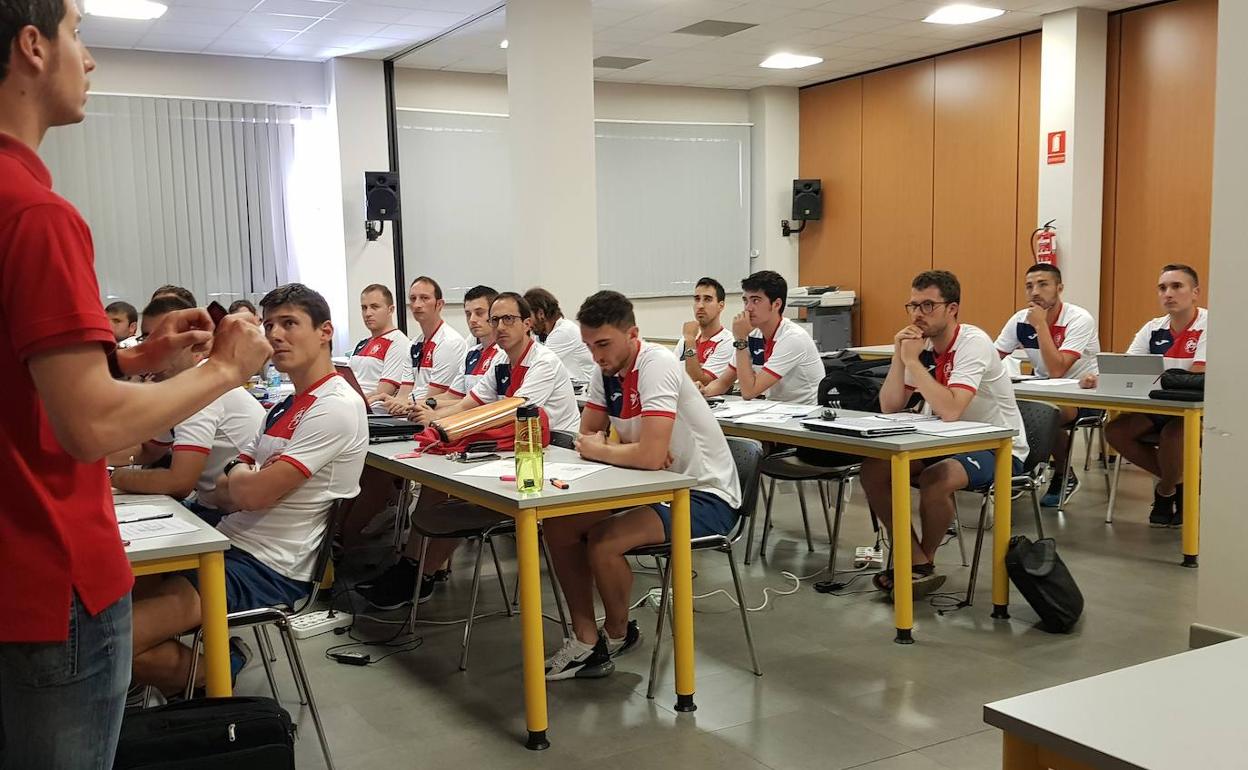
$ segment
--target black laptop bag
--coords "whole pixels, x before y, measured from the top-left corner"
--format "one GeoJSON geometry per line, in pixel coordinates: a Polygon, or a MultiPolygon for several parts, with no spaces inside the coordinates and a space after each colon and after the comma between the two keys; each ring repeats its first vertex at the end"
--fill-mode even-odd
{"type": "Polygon", "coordinates": [[[1084,607],[1084,599],[1070,572],[1058,554],[1053,538],[1044,538],[1034,542],[1025,536],[1012,537],[1004,560],[1009,578],[1040,618],[1042,629],[1052,633],[1070,633],[1080,617],[1084,607]]]}
{"type": "Polygon", "coordinates": [[[295,767],[293,741],[294,729],[289,713],[273,699],[256,697],[198,699],[127,713],[123,722],[113,770],[218,770],[291,770],[295,767]]]}

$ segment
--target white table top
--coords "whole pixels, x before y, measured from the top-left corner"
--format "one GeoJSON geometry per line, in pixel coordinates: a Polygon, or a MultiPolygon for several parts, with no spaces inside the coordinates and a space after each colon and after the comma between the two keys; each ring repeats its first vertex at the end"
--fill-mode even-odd
{"type": "Polygon", "coordinates": [[[1067,757],[1100,768],[1115,770],[1240,770],[1245,767],[1245,694],[1248,690],[1248,638],[1230,641],[985,705],[983,721],[1067,757]]]}
{"type": "MultiPolygon", "coordinates": [[[[690,488],[697,483],[694,478],[666,471],[646,471],[606,466],[602,470],[569,482],[569,489],[559,490],[547,483],[542,492],[523,494],[517,491],[514,482],[478,476],[457,475],[473,466],[453,462],[445,456],[426,454],[418,458],[398,460],[395,456],[413,451],[418,446],[413,442],[395,442],[370,446],[367,463],[389,473],[420,482],[436,479],[438,488],[454,495],[461,492],[479,496],[484,493],[503,509],[527,509],[589,501],[627,495],[638,495],[690,488]]],[[[575,451],[552,446],[546,449],[546,462],[587,463],[575,451]]],[[[513,455],[509,453],[500,453],[505,458],[513,455]]]]}
{"type": "MultiPolygon", "coordinates": [[[[894,350],[894,344],[882,344],[880,345],[856,346],[845,348],[846,352],[853,353],[860,355],[892,357],[894,350]]],[[[1020,348],[1011,354],[1012,358],[1023,359],[1027,358],[1026,352],[1020,348]]]]}
{"type": "Polygon", "coordinates": [[[1052,386],[1037,385],[1032,381],[1024,381],[1014,384],[1015,397],[1025,400],[1044,400],[1056,397],[1072,401],[1084,401],[1090,403],[1104,403],[1135,407],[1153,406],[1184,409],[1203,408],[1203,402],[1195,402],[1152,399],[1145,395],[1122,395],[1103,393],[1095,389],[1083,389],[1076,383],[1052,386]]]}
{"type": "MultiPolygon", "coordinates": [[[[159,502],[144,502],[144,506],[155,507],[173,514],[175,518],[194,524],[196,532],[135,540],[124,549],[131,564],[227,550],[230,546],[229,539],[188,510],[172,497],[159,502]]],[[[125,506],[118,508],[124,516],[125,506]]]]}

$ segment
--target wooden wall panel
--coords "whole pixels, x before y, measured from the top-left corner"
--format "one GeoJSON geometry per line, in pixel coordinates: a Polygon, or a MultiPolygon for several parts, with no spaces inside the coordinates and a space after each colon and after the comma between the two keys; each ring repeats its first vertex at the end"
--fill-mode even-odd
{"type": "Polygon", "coordinates": [[[1015,39],[941,56],[934,60],[934,143],[932,259],[934,267],[954,271],[962,285],[963,299],[959,314],[960,320],[980,327],[994,336],[1015,308],[1013,287],[1016,273],[1016,202],[1018,186],[1019,42],[1015,39]]]}
{"type": "Polygon", "coordinates": [[[1038,223],[1038,201],[1040,93],[1041,38],[1038,33],[1020,37],[1019,61],[1017,179],[1016,205],[1017,209],[1016,250],[1016,268],[1014,278],[1014,304],[1017,309],[1026,305],[1026,297],[1022,285],[1025,272],[1034,262],[1030,241],[1031,236],[1038,223]]]}
{"type": "Polygon", "coordinates": [[[1208,269],[1217,24],[1217,0],[1180,0],[1122,13],[1119,60],[1116,204],[1114,235],[1112,348],[1124,349],[1143,320],[1159,314],[1155,289],[1158,268],[1166,262],[1188,262],[1204,276],[1208,269]]]}
{"type": "Polygon", "coordinates": [[[1121,29],[1122,14],[1111,14],[1108,19],[1104,161],[1102,219],[1102,241],[1098,330],[1102,350],[1126,350],[1114,345],[1113,331],[1114,309],[1114,277],[1116,273],[1116,258],[1115,237],[1116,229],[1118,133],[1121,29]]]}
{"type": "MultiPolygon", "coordinates": [[[[861,283],[862,78],[852,78],[800,91],[799,158],[799,177],[822,179],[823,203],[823,219],[809,222],[800,237],[799,254],[799,279],[802,285],[835,284],[858,291],[861,283]]],[[[856,314],[855,339],[861,340],[861,314],[856,314]]]]}
{"type": "Polygon", "coordinates": [[[863,76],[862,157],[862,274],[863,344],[889,343],[896,331],[908,322],[902,306],[908,299],[909,284],[915,274],[932,266],[934,62],[927,60],[863,76]]]}

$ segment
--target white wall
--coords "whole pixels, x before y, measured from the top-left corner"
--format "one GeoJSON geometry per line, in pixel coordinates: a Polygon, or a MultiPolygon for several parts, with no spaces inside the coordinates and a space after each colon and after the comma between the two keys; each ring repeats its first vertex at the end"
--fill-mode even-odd
{"type": "MultiPolygon", "coordinates": [[[[728,123],[753,123],[753,221],[752,246],[759,254],[753,269],[774,268],[795,284],[797,273],[796,241],[780,237],[779,220],[788,216],[791,199],[791,180],[797,177],[798,108],[797,89],[769,88],[754,91],[596,82],[595,87],[595,117],[599,119],[728,123]]],[[[395,79],[396,105],[401,108],[508,114],[507,78],[497,75],[460,73],[398,68],[395,79]]],[[[653,298],[634,300],[643,333],[653,337],[678,337],[681,324],[691,317],[691,301],[685,298],[653,298]]],[[[459,307],[448,307],[446,316],[457,328],[464,329],[459,307]]],[[[573,316],[580,298],[561,298],[564,312],[573,316]]],[[[729,297],[726,314],[738,307],[736,297],[729,297]]],[[[737,277],[718,276],[732,290],[737,277]]]]}
{"type": "Polygon", "coordinates": [[[328,104],[328,90],[325,66],[320,63],[238,57],[167,53],[98,48],[91,51],[98,67],[90,76],[92,91],[118,94],[251,101],[282,104],[323,105],[328,104]]]}
{"type": "Polygon", "coordinates": [[[1244,408],[1242,390],[1248,375],[1248,363],[1243,354],[1243,340],[1231,328],[1238,303],[1248,291],[1248,236],[1241,222],[1248,205],[1248,149],[1242,139],[1248,131],[1248,94],[1242,86],[1242,73],[1248,70],[1248,49],[1241,44],[1248,32],[1248,3],[1226,2],[1219,3],[1213,191],[1209,288],[1210,332],[1208,355],[1211,364],[1207,376],[1201,507],[1201,540],[1197,611],[1197,625],[1248,636],[1248,603],[1243,590],[1248,581],[1248,561],[1243,556],[1243,545],[1248,542],[1248,517],[1244,511],[1242,482],[1238,479],[1248,447],[1248,412],[1244,408]]]}

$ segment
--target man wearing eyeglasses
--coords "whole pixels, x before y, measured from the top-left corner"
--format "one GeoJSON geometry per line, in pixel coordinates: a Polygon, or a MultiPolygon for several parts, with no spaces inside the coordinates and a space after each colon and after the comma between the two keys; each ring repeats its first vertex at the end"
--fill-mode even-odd
{"type": "MultiPolygon", "coordinates": [[[[489,323],[494,330],[496,344],[507,358],[495,357],[494,364],[459,402],[435,408],[419,403],[414,405],[409,418],[423,424],[512,396],[522,397],[546,410],[551,429],[576,433],[580,428],[580,414],[568,372],[558,355],[535,340],[532,335],[532,311],[524,297],[511,291],[497,294],[490,308],[489,323]]],[[[422,563],[418,564],[420,540],[411,537],[399,562],[375,581],[357,586],[360,593],[378,609],[395,609],[411,602],[416,591],[416,574],[421,576],[417,601],[423,603],[432,597],[437,584],[435,575],[461,541],[443,538],[430,540],[422,563]]],[[[422,489],[414,517],[441,512],[466,529],[478,520],[486,524],[498,516],[432,489],[422,489]]]]}
{"type": "MultiPolygon", "coordinates": [[[[976,326],[959,323],[960,285],[955,275],[940,269],[921,273],[912,281],[911,300],[904,306],[912,322],[897,333],[891,367],[879,394],[883,413],[903,412],[916,392],[924,399],[923,413],[935,415],[947,422],[966,420],[1016,429],[1012,452],[1014,473],[1019,473],[1028,450],[1023,423],[1013,393],[1012,383],[990,336],[976,326]]],[[[911,465],[912,478],[919,479],[921,537],[912,531],[912,574],[901,579],[912,579],[915,600],[939,588],[946,578],[934,569],[936,551],[955,516],[953,493],[959,490],[984,488],[992,482],[994,475],[994,451],[986,450],[914,461],[911,465]]],[[[865,458],[862,464],[861,480],[871,509],[885,526],[891,528],[891,471],[888,459],[865,458]]],[[[895,581],[892,569],[879,572],[873,580],[876,588],[891,595],[895,581]]]]}

